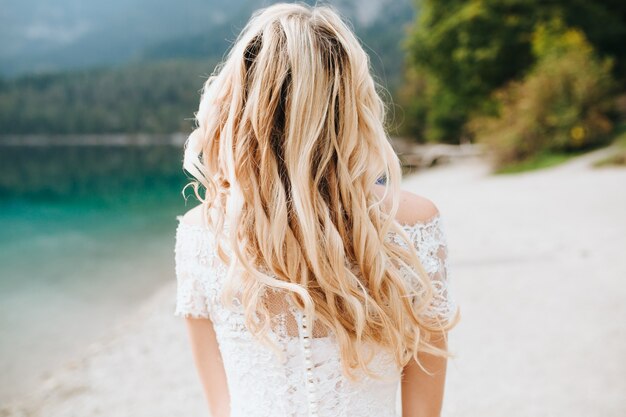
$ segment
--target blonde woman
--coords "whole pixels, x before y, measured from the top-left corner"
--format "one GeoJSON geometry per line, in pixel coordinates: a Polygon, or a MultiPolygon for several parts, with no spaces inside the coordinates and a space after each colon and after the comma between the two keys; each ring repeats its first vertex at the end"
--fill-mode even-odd
{"type": "Polygon", "coordinates": [[[435,205],[424,197],[400,190],[401,168],[383,128],[384,107],[369,71],[368,57],[347,25],[332,8],[278,3],[255,13],[235,42],[224,62],[205,83],[196,117],[197,128],[186,141],[184,168],[195,177],[191,184],[201,204],[179,218],[176,240],[177,303],[175,315],[185,317],[196,367],[212,417],[297,417],[302,416],[349,417],[433,417],[441,414],[448,351],[447,332],[459,321],[459,311],[448,288],[446,243],[441,216],[435,205]],[[401,410],[396,410],[398,386],[401,390],[401,410]]]}

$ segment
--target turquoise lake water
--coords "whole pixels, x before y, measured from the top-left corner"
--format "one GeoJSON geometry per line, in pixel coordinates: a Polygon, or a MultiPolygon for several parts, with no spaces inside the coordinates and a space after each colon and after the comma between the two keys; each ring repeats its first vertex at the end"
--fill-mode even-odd
{"type": "Polygon", "coordinates": [[[37,381],[80,353],[82,348],[102,335],[167,281],[175,279],[173,251],[176,216],[196,204],[191,198],[186,206],[180,191],[186,180],[180,167],[181,149],[174,147],[149,148],[63,147],[24,149],[0,147],[0,403],[36,388],[37,381]]]}

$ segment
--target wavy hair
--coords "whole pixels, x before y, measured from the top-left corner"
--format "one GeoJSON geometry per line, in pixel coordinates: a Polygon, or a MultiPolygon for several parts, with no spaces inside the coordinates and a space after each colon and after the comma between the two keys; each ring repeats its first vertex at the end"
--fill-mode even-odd
{"type": "Polygon", "coordinates": [[[371,341],[390,349],[398,366],[404,367],[412,357],[422,366],[416,354],[422,351],[451,358],[451,353],[430,343],[431,333],[448,330],[454,324],[426,321],[419,316],[433,298],[433,288],[406,233],[395,219],[399,204],[401,166],[384,130],[385,107],[370,73],[369,58],[353,33],[336,11],[326,5],[313,7],[302,4],[276,4],[255,12],[240,34],[228,54],[204,84],[194,130],[185,144],[184,169],[193,176],[190,185],[205,209],[204,218],[217,237],[219,258],[228,266],[228,278],[220,301],[232,307],[233,293],[238,288],[247,326],[257,338],[275,347],[267,335],[273,317],[264,299],[268,289],[284,293],[305,315],[308,328],[317,320],[337,337],[345,375],[354,380],[357,367],[376,379],[360,346],[371,341]],[[403,276],[402,269],[410,268],[421,283],[416,293],[403,276]],[[391,231],[399,234],[409,248],[403,248],[385,238],[391,231]],[[386,189],[382,198],[373,192],[373,184],[384,177],[386,189]],[[390,195],[391,205],[384,210],[383,199],[390,195]],[[221,244],[228,242],[229,254],[221,244]]]}

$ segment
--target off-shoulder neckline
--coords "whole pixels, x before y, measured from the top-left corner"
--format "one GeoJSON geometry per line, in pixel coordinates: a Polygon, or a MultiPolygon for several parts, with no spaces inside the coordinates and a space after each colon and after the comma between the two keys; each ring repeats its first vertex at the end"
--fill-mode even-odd
{"type": "MultiPolygon", "coordinates": [[[[438,212],[429,219],[425,221],[419,221],[415,223],[411,224],[406,224],[398,222],[403,229],[408,232],[412,231],[416,229],[424,229],[439,223],[441,220],[441,214],[442,213],[438,212]]],[[[205,232],[210,230],[206,225],[194,224],[188,223],[183,220],[183,215],[179,215],[175,217],[178,221],[178,228],[184,228],[190,230],[205,232]]],[[[225,224],[225,228],[227,228],[229,224],[225,224]]]]}

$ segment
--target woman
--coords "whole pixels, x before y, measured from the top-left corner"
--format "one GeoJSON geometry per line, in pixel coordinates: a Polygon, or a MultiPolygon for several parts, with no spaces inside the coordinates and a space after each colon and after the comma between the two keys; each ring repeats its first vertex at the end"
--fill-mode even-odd
{"type": "Polygon", "coordinates": [[[423,197],[399,190],[401,168],[383,128],[384,108],[369,71],[368,58],[350,29],[331,8],[279,3],[255,13],[236,41],[224,63],[205,83],[197,116],[197,127],[186,143],[184,168],[196,178],[191,184],[202,204],[180,217],[176,244],[177,302],[175,315],[185,317],[197,370],[213,417],[309,416],[396,417],[396,392],[401,382],[402,416],[438,416],[441,410],[447,358],[447,332],[460,318],[447,288],[446,246],[441,217],[434,203],[423,197]],[[384,177],[386,186],[377,184],[384,177]]]}

